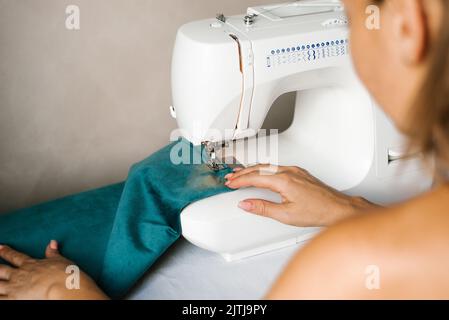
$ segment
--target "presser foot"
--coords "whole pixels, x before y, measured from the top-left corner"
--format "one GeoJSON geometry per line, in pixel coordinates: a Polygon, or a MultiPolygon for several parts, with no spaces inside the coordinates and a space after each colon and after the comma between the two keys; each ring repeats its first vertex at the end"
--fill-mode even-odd
{"type": "Polygon", "coordinates": [[[230,145],[226,142],[203,142],[203,146],[205,150],[207,159],[206,164],[212,171],[217,172],[230,168],[233,169],[237,167],[244,167],[233,157],[225,157],[223,150],[230,145]]]}
{"type": "Polygon", "coordinates": [[[245,166],[241,164],[233,157],[229,157],[221,161],[217,162],[211,161],[207,163],[207,165],[212,171],[217,172],[227,169],[231,169],[233,170],[237,168],[245,168],[245,166]]]}
{"type": "Polygon", "coordinates": [[[212,161],[211,161],[207,163],[208,168],[215,172],[218,172],[227,168],[227,165],[220,163],[212,161]]]}

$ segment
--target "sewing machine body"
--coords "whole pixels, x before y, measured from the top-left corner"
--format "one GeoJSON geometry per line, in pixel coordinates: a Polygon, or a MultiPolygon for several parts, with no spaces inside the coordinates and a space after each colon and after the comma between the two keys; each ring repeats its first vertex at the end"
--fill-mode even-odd
{"type": "MultiPolygon", "coordinates": [[[[215,19],[192,22],[179,29],[173,57],[172,81],[174,106],[172,112],[177,119],[182,135],[195,144],[250,139],[245,145],[225,148],[223,154],[231,155],[242,164],[267,163],[302,167],[327,184],[347,194],[362,196],[378,204],[389,204],[408,199],[429,189],[432,184],[432,180],[419,157],[405,157],[407,142],[372,99],[354,72],[350,56],[347,20],[338,1],[317,2],[310,1],[274,6],[249,8],[246,16],[232,16],[223,21],[215,19]],[[281,134],[268,137],[253,137],[261,127],[270,109],[278,97],[287,92],[297,92],[295,115],[291,127],[281,134]],[[257,149],[267,140],[274,141],[277,147],[261,157],[257,149]]],[[[296,228],[265,218],[246,213],[237,207],[239,201],[249,198],[259,198],[280,202],[280,196],[267,190],[250,188],[209,198],[191,205],[182,212],[181,220],[184,237],[198,246],[221,254],[229,261],[265,252],[307,240],[317,232],[319,228],[296,228]]]]}

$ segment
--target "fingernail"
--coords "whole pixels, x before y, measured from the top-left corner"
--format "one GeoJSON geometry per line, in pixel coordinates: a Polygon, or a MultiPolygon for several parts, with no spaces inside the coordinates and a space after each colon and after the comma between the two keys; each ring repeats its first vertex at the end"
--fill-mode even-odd
{"type": "Polygon", "coordinates": [[[51,240],[50,243],[50,247],[51,249],[56,250],[58,249],[58,245],[57,241],[53,240],[51,240]]]}
{"type": "Polygon", "coordinates": [[[4,245],[0,245],[0,250],[4,248],[4,245]]]}
{"type": "Polygon", "coordinates": [[[239,201],[238,207],[246,211],[250,211],[253,210],[253,204],[250,202],[245,201],[241,201],[240,203],[239,201]]]}
{"type": "Polygon", "coordinates": [[[227,186],[229,186],[231,182],[232,181],[226,181],[225,184],[227,186]]]}
{"type": "Polygon", "coordinates": [[[233,174],[231,173],[229,174],[228,174],[223,178],[228,179],[232,178],[233,174]]]}
{"type": "Polygon", "coordinates": [[[237,167],[232,170],[235,172],[237,172],[243,170],[243,168],[241,167],[237,167]]]}

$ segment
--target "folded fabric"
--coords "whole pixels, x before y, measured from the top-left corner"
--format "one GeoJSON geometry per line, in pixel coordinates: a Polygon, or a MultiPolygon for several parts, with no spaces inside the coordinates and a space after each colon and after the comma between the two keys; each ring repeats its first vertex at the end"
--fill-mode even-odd
{"type": "Polygon", "coordinates": [[[111,298],[121,298],[151,266],[181,235],[180,216],[182,209],[191,203],[211,196],[230,191],[224,184],[224,176],[230,172],[230,168],[217,172],[211,171],[204,163],[201,148],[193,146],[185,140],[181,140],[162,149],[143,161],[134,165],[131,169],[126,182],[79,194],[8,214],[0,216],[0,243],[8,245],[34,257],[41,258],[48,243],[51,239],[59,240],[62,254],[73,261],[83,270],[89,274],[111,298]],[[183,159],[185,163],[179,163],[179,159],[183,159]]]}

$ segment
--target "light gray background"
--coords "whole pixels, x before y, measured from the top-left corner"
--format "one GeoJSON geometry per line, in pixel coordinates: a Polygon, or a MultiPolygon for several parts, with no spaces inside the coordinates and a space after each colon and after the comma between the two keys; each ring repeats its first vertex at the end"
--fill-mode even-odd
{"type": "MultiPolygon", "coordinates": [[[[172,48],[178,27],[189,20],[212,17],[218,12],[233,14],[244,12],[247,6],[265,3],[260,0],[81,0],[0,0],[0,212],[5,212],[62,196],[124,180],[131,164],[142,159],[168,143],[169,133],[177,125],[169,116],[168,107],[171,103],[170,82],[170,67],[172,48]],[[70,31],[65,28],[65,7],[71,3],[81,8],[81,31],[70,31]]],[[[282,97],[270,117],[269,128],[284,128],[291,119],[293,96],[282,97]]]]}

